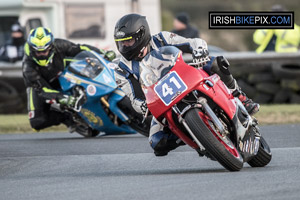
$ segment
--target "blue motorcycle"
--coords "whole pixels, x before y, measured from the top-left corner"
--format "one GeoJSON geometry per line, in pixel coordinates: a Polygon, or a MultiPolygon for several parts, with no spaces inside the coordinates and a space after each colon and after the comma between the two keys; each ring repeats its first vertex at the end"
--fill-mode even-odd
{"type": "Polygon", "coordinates": [[[122,90],[118,88],[114,76],[114,70],[115,64],[106,60],[100,55],[93,51],[82,51],[73,58],[69,59],[69,63],[63,72],[59,75],[59,79],[63,94],[72,95],[78,98],[73,108],[63,108],[63,110],[71,113],[76,124],[76,132],[86,137],[96,137],[100,132],[104,132],[106,135],[117,134],[133,134],[138,132],[145,136],[149,135],[150,119],[144,120],[142,115],[136,112],[132,107],[129,99],[122,90]]]}

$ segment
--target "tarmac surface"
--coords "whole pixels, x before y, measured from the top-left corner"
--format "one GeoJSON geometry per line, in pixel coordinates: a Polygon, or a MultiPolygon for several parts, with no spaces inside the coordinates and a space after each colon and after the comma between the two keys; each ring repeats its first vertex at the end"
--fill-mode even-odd
{"type": "Polygon", "coordinates": [[[122,199],[200,199],[204,200],[223,199],[257,199],[284,200],[300,199],[300,125],[277,125],[275,126],[262,126],[260,130],[272,149],[273,158],[269,165],[263,168],[251,168],[248,164],[244,164],[244,168],[238,172],[229,172],[218,163],[199,156],[194,150],[186,146],[180,147],[165,157],[155,157],[146,138],[140,135],[130,135],[104,136],[91,139],[86,139],[77,134],[61,133],[6,134],[0,134],[0,199],[7,200],[13,199],[32,200],[37,199],[50,200],[105,199],[113,200],[122,199]]]}

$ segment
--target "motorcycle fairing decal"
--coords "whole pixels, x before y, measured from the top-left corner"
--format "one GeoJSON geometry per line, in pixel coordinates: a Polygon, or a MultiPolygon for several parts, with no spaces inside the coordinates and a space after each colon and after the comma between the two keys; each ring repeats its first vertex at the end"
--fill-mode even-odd
{"type": "Polygon", "coordinates": [[[91,111],[87,109],[81,109],[81,111],[82,115],[86,117],[88,121],[94,124],[99,126],[103,126],[103,122],[101,118],[100,117],[95,115],[96,114],[91,111]]]}
{"type": "Polygon", "coordinates": [[[99,82],[104,85],[106,85],[110,87],[116,88],[117,86],[117,85],[114,79],[109,72],[109,70],[108,69],[104,69],[98,76],[93,79],[95,81],[99,82]]]}
{"type": "MultiPolygon", "coordinates": [[[[76,84],[85,83],[89,85],[92,84],[98,86],[100,86],[101,88],[102,85],[97,84],[83,79],[75,76],[71,74],[68,72],[64,74],[64,77],[68,80],[70,80],[73,84],[75,80],[75,82],[76,84]]],[[[105,85],[109,87],[113,87],[113,88],[115,87],[111,85],[107,85],[103,83],[105,85]]]]}
{"type": "Polygon", "coordinates": [[[188,87],[186,85],[184,82],[177,73],[176,71],[173,71],[170,73],[161,80],[155,85],[154,90],[155,92],[162,101],[166,106],[170,105],[179,95],[186,91],[188,87]]]}
{"type": "Polygon", "coordinates": [[[93,85],[88,85],[87,88],[87,93],[91,96],[95,95],[97,90],[96,91],[96,87],[93,85]]]}

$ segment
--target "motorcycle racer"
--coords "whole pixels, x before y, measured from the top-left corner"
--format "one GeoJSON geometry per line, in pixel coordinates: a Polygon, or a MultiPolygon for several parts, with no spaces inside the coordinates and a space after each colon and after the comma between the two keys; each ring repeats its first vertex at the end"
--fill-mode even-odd
{"type": "Polygon", "coordinates": [[[59,91],[60,85],[58,78],[59,74],[63,71],[66,64],[69,58],[73,57],[80,52],[92,50],[104,55],[106,59],[111,60],[115,58],[115,53],[112,51],[104,51],[89,45],[85,45],[75,44],[69,41],[61,39],[55,39],[49,28],[39,27],[38,28],[31,30],[24,48],[25,52],[22,69],[25,83],[27,91],[29,119],[32,129],[39,130],[62,123],[71,128],[70,132],[80,130],[72,130],[72,126],[73,122],[69,114],[60,112],[50,109],[51,103],[56,102],[62,105],[69,106],[75,106],[76,98],[72,96],[64,95],[59,91]]]}
{"type": "MultiPolygon", "coordinates": [[[[139,69],[140,61],[152,50],[164,46],[175,46],[185,53],[192,53],[194,60],[205,59],[209,63],[208,55],[207,44],[204,40],[197,38],[193,39],[185,38],[169,32],[164,31],[152,36],[151,36],[149,27],[145,17],[137,14],[129,14],[124,16],[116,23],[114,37],[118,50],[122,56],[119,65],[116,69],[115,72],[116,79],[119,86],[126,94],[130,98],[132,105],[136,111],[144,113],[147,108],[144,95],[139,82],[139,69]]],[[[245,106],[250,115],[254,115],[259,109],[259,104],[255,103],[245,95],[245,93],[241,92],[235,80],[228,69],[229,65],[224,65],[224,57],[220,57],[217,59],[212,59],[211,62],[215,63],[204,68],[209,74],[216,73],[220,76],[221,80],[225,83],[227,87],[233,91],[239,91],[239,98],[245,106]]],[[[149,137],[149,141],[154,151],[155,155],[160,156],[167,155],[168,152],[182,144],[183,143],[177,141],[178,138],[168,130],[167,130],[154,118],[151,125],[149,137]]]]}

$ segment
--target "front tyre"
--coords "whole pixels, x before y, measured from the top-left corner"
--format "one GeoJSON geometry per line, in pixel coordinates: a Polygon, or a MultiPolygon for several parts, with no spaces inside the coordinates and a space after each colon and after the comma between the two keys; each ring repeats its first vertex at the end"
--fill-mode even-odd
{"type": "Polygon", "coordinates": [[[227,169],[231,171],[238,171],[242,169],[243,165],[243,159],[242,157],[236,148],[232,143],[228,137],[226,143],[218,137],[216,132],[209,125],[208,120],[199,109],[192,109],[186,113],[185,118],[187,124],[196,137],[205,148],[207,152],[213,156],[219,163],[227,169]]]}
{"type": "Polygon", "coordinates": [[[260,140],[260,144],[258,152],[256,156],[249,161],[248,160],[248,164],[252,167],[263,167],[267,165],[271,160],[272,158],[272,154],[269,146],[263,137],[261,137],[260,140]]]}

